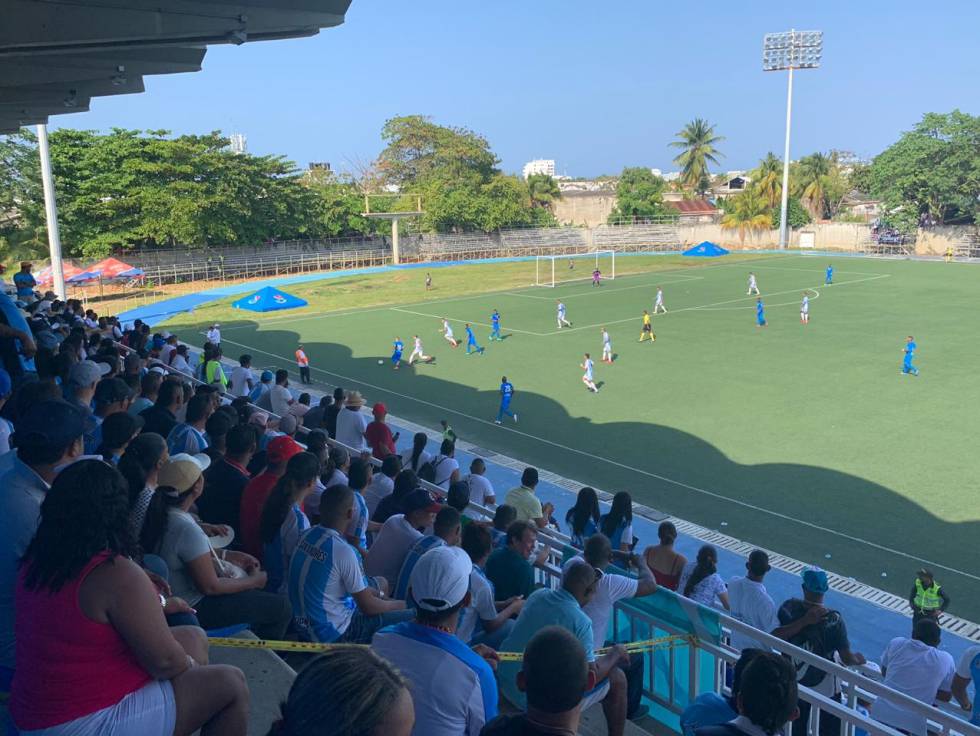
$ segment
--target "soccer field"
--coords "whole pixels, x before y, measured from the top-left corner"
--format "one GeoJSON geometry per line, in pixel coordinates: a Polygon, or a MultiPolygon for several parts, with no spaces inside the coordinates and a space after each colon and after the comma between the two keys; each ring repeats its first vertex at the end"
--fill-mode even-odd
{"type": "MultiPolygon", "coordinates": [[[[905,596],[918,567],[931,566],[954,600],[952,612],[980,618],[980,572],[976,566],[975,439],[979,434],[976,328],[979,271],[970,265],[793,255],[699,259],[618,256],[616,278],[595,289],[585,280],[549,288],[534,287],[534,262],[433,268],[434,290],[423,291],[424,268],[304,284],[288,290],[311,301],[307,309],[262,316],[229,309],[227,302],[175,318],[167,325],[189,341],[210,321],[221,321],[225,354],[252,353],[255,366],[290,366],[296,342],[303,341],[318,383],[360,388],[370,401],[385,400],[393,413],[432,426],[445,417],[465,439],[611,492],[628,489],[636,501],[905,596]],[[394,371],[387,360],[395,335],[405,341],[407,356],[416,333],[436,362],[394,371]],[[464,345],[453,350],[439,334],[441,316],[450,319],[459,338],[465,321],[472,323],[485,354],[466,356],[464,345]],[[513,382],[520,424],[494,425],[501,375],[513,382]],[[653,318],[656,343],[638,343],[643,309],[652,310],[656,286],[663,286],[668,313],[653,318]],[[756,327],[755,298],[746,296],[748,271],[756,272],[770,325],[756,327]],[[908,334],[916,336],[920,377],[901,375],[902,350],[908,334]],[[598,395],[584,388],[579,366],[586,351],[595,359],[598,395]],[[501,312],[504,341],[488,342],[490,315],[494,307],[501,312]],[[600,363],[602,326],[611,333],[615,364],[600,363]],[[572,328],[556,329],[556,299],[563,299],[572,328]],[[810,295],[810,325],[801,326],[798,307],[804,290],[810,295]],[[834,285],[823,286],[826,264],[834,264],[834,285]]],[[[592,267],[583,260],[576,265],[583,277],[592,267]]]]}

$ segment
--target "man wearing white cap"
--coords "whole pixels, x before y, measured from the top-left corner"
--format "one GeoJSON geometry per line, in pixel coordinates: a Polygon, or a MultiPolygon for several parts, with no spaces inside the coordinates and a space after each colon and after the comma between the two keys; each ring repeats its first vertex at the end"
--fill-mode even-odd
{"type": "Polygon", "coordinates": [[[497,660],[495,651],[481,645],[471,649],[454,635],[461,610],[470,603],[469,585],[472,563],[467,553],[458,547],[440,546],[425,553],[412,570],[410,586],[417,608],[416,619],[383,629],[374,635],[372,649],[396,666],[410,683],[416,716],[414,734],[418,736],[477,736],[486,722],[496,717],[498,708],[497,686],[492,666],[497,660]]]}

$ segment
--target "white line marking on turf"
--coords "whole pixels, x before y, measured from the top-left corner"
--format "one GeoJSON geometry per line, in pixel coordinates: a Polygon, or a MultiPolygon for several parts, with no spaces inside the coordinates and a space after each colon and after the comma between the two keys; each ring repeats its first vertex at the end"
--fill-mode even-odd
{"type": "MultiPolygon", "coordinates": [[[[623,291],[638,289],[652,289],[654,284],[661,285],[666,285],[680,283],[686,283],[695,280],[705,280],[704,276],[690,276],[692,277],[677,280],[663,281],[655,281],[647,283],[624,287],[618,287],[614,286],[608,287],[593,288],[588,291],[583,291],[582,293],[562,294],[561,299],[566,300],[584,297],[595,296],[605,294],[617,294],[623,291]]],[[[512,296],[530,299],[552,301],[556,301],[558,296],[543,296],[513,292],[503,292],[506,294],[512,296]]]]}
{"type": "MultiPolygon", "coordinates": [[[[426,313],[404,309],[399,307],[391,307],[388,311],[400,312],[420,316],[438,319],[444,318],[439,314],[426,313]]],[[[541,337],[546,336],[542,333],[534,332],[512,328],[508,326],[506,331],[541,337]]],[[[486,323],[470,320],[454,320],[452,321],[467,323],[473,325],[477,325],[485,327],[492,327],[492,325],[486,323]]]]}
{"type": "MultiPolygon", "coordinates": [[[[457,410],[358,379],[311,366],[312,370],[350,383],[354,383],[465,418],[579,455],[614,466],[723,501],[838,537],[882,551],[949,571],[980,582],[979,576],[858,537],[733,498],[607,458],[577,449],[506,426],[495,426],[494,422],[476,417],[457,410]]],[[[228,343],[290,363],[291,359],[264,350],[228,340],[228,343]]]]}

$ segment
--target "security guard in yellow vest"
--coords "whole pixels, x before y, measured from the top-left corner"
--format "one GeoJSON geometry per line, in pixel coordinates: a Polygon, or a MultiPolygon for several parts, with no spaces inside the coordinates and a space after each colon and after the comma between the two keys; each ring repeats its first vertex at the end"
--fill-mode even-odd
{"type": "Polygon", "coordinates": [[[931,571],[924,569],[918,571],[909,599],[913,612],[913,627],[918,620],[926,617],[938,619],[940,614],[946,610],[949,604],[950,600],[941,585],[936,582],[931,571]]]}

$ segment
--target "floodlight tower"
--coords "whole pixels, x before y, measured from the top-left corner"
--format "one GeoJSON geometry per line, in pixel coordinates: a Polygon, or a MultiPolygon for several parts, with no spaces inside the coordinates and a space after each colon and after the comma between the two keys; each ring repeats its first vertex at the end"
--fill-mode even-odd
{"type": "Polygon", "coordinates": [[[763,71],[788,70],[788,84],[785,145],[784,149],[779,248],[784,249],[788,246],[788,198],[793,77],[793,69],[814,69],[819,67],[822,54],[822,31],[798,31],[792,30],[788,32],[772,33],[764,35],[763,58],[763,71]]]}

